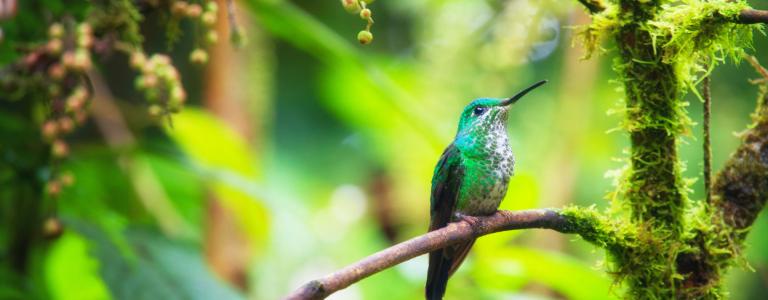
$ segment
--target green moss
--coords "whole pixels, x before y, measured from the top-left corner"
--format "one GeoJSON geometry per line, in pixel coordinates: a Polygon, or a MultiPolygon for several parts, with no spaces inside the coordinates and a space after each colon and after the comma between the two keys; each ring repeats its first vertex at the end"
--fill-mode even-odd
{"type": "Polygon", "coordinates": [[[644,299],[669,299],[674,295],[674,281],[676,275],[670,267],[674,263],[669,260],[669,251],[682,247],[681,243],[672,239],[659,239],[652,231],[638,227],[634,224],[623,219],[615,219],[604,213],[599,212],[593,208],[566,207],[560,213],[568,219],[568,230],[578,234],[586,241],[606,250],[608,272],[614,276],[617,280],[628,284],[630,288],[628,292],[631,298],[644,299]]]}
{"type": "Polygon", "coordinates": [[[700,78],[699,74],[708,74],[716,64],[724,61],[728,57],[736,60],[741,59],[744,47],[751,47],[753,30],[761,28],[759,24],[747,26],[730,22],[738,16],[739,12],[749,7],[743,2],[732,2],[723,0],[711,1],[688,0],[674,5],[663,5],[662,13],[655,19],[648,22],[645,29],[649,32],[654,40],[663,62],[675,65],[678,76],[679,84],[696,93],[695,86],[700,78]]]}
{"type": "Polygon", "coordinates": [[[618,9],[614,4],[606,7],[603,11],[592,16],[592,22],[589,24],[578,28],[577,40],[581,41],[586,51],[583,58],[586,59],[590,58],[595,53],[600,54],[606,51],[600,45],[605,38],[612,35],[618,27],[618,16],[617,18],[618,9]]]}
{"type": "Polygon", "coordinates": [[[677,156],[677,136],[685,131],[690,122],[685,110],[686,103],[682,100],[683,91],[674,65],[664,62],[654,46],[657,40],[648,31],[644,30],[644,23],[630,22],[620,26],[616,36],[620,56],[615,65],[623,83],[626,96],[626,109],[623,127],[629,132],[631,141],[630,166],[623,193],[631,209],[633,221],[648,222],[650,228],[675,234],[682,231],[680,224],[682,211],[687,200],[681,184],[680,169],[677,156]]]}
{"type": "Polygon", "coordinates": [[[592,207],[588,208],[583,208],[572,206],[564,208],[560,213],[568,220],[567,232],[577,233],[585,240],[599,247],[607,250],[611,253],[618,253],[622,251],[626,248],[634,246],[634,233],[626,225],[619,220],[612,219],[601,213],[592,207]]]}

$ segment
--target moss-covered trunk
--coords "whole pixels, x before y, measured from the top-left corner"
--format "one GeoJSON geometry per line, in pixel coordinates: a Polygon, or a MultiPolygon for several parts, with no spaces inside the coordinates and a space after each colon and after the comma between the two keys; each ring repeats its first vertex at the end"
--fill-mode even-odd
{"type": "Polygon", "coordinates": [[[677,137],[684,130],[686,119],[680,85],[674,66],[663,61],[662,53],[655,48],[655,43],[662,42],[653,39],[651,33],[646,30],[648,21],[652,20],[659,8],[655,2],[642,3],[638,1],[621,1],[617,18],[622,21],[615,36],[620,56],[616,68],[623,80],[626,98],[626,115],[625,124],[631,139],[630,166],[628,177],[623,190],[627,206],[631,209],[632,223],[637,229],[638,247],[633,248],[617,262],[620,276],[627,281],[632,296],[639,299],[669,299],[675,297],[675,279],[676,269],[674,263],[677,247],[671,245],[678,241],[683,231],[682,214],[686,204],[686,199],[677,156],[677,137]]]}
{"type": "Polygon", "coordinates": [[[685,203],[685,196],[681,186],[681,179],[677,154],[677,135],[682,129],[685,116],[681,111],[683,106],[679,87],[673,66],[661,62],[661,57],[653,52],[650,35],[633,25],[622,28],[619,38],[621,53],[621,63],[620,70],[624,79],[626,94],[626,121],[631,141],[629,185],[625,188],[626,197],[632,210],[633,221],[648,223],[651,230],[664,230],[676,238],[682,230],[681,216],[685,203]]]}

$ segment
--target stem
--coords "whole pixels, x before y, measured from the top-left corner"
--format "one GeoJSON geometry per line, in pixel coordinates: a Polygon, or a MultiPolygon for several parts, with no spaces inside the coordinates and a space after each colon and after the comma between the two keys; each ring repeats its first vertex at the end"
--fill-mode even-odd
{"type": "Polygon", "coordinates": [[[711,154],[711,141],[710,130],[711,108],[710,79],[708,75],[703,81],[703,96],[704,100],[703,115],[703,136],[704,140],[703,144],[704,160],[704,168],[703,172],[704,180],[704,187],[706,198],[706,203],[711,204],[711,154]]]}

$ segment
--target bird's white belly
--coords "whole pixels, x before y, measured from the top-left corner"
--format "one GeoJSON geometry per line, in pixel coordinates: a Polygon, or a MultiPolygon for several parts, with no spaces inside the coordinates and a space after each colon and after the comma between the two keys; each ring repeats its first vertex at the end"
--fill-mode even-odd
{"type": "Polygon", "coordinates": [[[468,197],[465,204],[459,209],[461,213],[468,215],[486,215],[494,213],[498,208],[506,193],[508,181],[501,181],[487,189],[488,193],[484,196],[475,193],[476,197],[468,197]]]}
{"type": "Polygon", "coordinates": [[[502,168],[471,171],[466,174],[468,178],[465,178],[463,189],[457,210],[460,213],[468,215],[487,215],[496,212],[507,191],[509,180],[512,173],[512,162],[505,162],[506,168],[502,168]]]}

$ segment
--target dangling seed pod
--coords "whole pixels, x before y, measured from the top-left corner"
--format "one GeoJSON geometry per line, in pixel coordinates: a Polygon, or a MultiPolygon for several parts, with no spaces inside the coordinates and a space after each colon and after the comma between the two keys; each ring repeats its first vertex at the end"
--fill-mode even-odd
{"type": "Polygon", "coordinates": [[[372,42],[373,38],[373,36],[371,32],[366,30],[363,30],[358,33],[357,38],[360,44],[365,45],[366,45],[372,42]]]}
{"type": "Polygon", "coordinates": [[[56,217],[51,217],[47,219],[43,225],[43,236],[47,239],[56,239],[62,235],[63,231],[63,226],[60,220],[56,217]]]}
{"type": "Polygon", "coordinates": [[[352,13],[356,13],[360,11],[361,7],[358,0],[341,0],[342,5],[347,12],[352,13]]]}
{"type": "Polygon", "coordinates": [[[357,36],[358,41],[363,45],[370,44],[373,40],[373,35],[371,32],[371,28],[374,22],[372,16],[372,12],[366,5],[373,2],[373,0],[341,0],[342,6],[350,13],[358,13],[359,17],[367,22],[365,29],[360,31],[357,36]]]}

